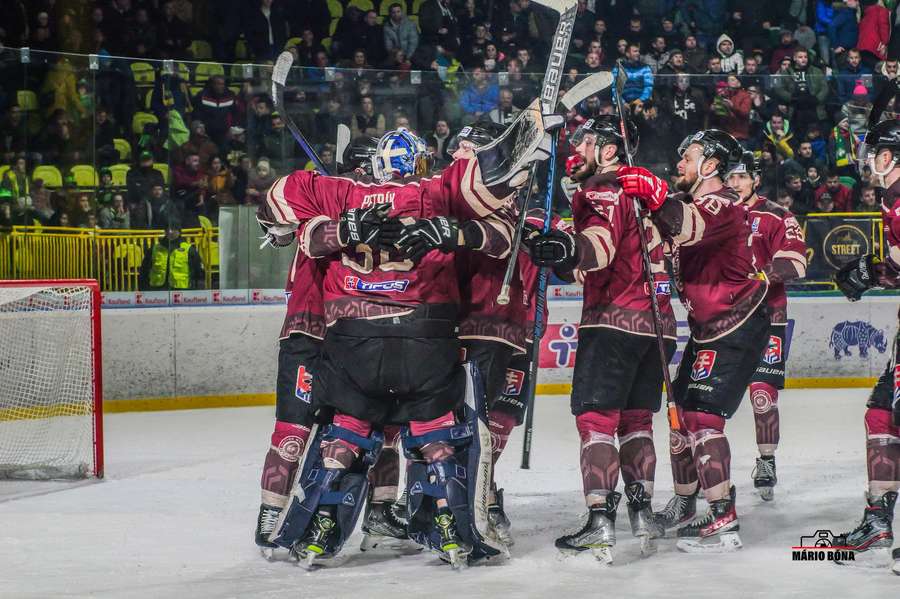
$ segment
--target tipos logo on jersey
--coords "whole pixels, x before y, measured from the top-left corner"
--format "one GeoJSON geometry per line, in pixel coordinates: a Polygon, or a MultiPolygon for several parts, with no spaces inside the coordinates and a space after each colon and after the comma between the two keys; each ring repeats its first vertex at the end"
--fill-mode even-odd
{"type": "Polygon", "coordinates": [[[753,234],[757,234],[759,230],[760,224],[760,217],[756,216],[753,220],[751,225],[751,229],[753,234]]]}
{"type": "Polygon", "coordinates": [[[397,292],[401,293],[405,292],[409,284],[409,280],[404,279],[400,280],[377,282],[367,282],[356,276],[346,276],[344,280],[344,290],[353,290],[365,292],[381,292],[392,293],[397,292]]]}
{"type": "Polygon", "coordinates": [[[509,396],[519,396],[522,391],[525,378],[525,371],[509,368],[506,372],[505,385],[503,394],[509,396]]]}
{"type": "Polygon", "coordinates": [[[295,389],[295,394],[297,398],[306,403],[310,403],[312,384],[312,375],[308,373],[304,365],[300,364],[298,367],[296,384],[295,389]]]}
{"type": "MultiPolygon", "coordinates": [[[[654,281],[655,295],[671,295],[671,281],[654,281]]],[[[644,284],[644,290],[645,294],[649,295],[648,289],[649,289],[647,281],[644,284]]]]}
{"type": "Polygon", "coordinates": [[[711,374],[716,360],[717,352],[713,350],[700,350],[697,354],[692,367],[691,376],[691,380],[698,381],[708,378],[711,374]]]}
{"type": "Polygon", "coordinates": [[[780,337],[775,335],[770,335],[767,347],[764,352],[762,359],[765,363],[772,365],[781,363],[783,359],[782,348],[782,341],[780,337]]]}

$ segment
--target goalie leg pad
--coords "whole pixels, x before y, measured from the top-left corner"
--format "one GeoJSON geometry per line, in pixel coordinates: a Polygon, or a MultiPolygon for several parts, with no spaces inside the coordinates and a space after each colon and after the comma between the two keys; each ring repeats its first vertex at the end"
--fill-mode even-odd
{"type": "Polygon", "coordinates": [[[485,403],[477,368],[466,362],[467,381],[465,402],[458,414],[460,423],[414,436],[407,427],[403,432],[404,453],[408,460],[407,481],[410,537],[428,548],[439,548],[440,538],[433,525],[437,499],[446,499],[456,521],[458,531],[463,541],[473,547],[468,559],[472,561],[498,556],[503,553],[501,547],[484,535],[487,530],[487,510],[491,471],[490,434],[486,413],[485,403]],[[443,444],[453,449],[453,453],[428,463],[422,450],[426,445],[443,444]]]}
{"type": "Polygon", "coordinates": [[[291,548],[293,544],[304,537],[314,514],[320,506],[337,506],[335,515],[339,531],[329,549],[330,554],[338,552],[347,538],[353,531],[364,504],[368,488],[367,471],[376,460],[382,447],[383,435],[375,430],[365,437],[341,426],[329,425],[318,431],[310,447],[293,491],[269,541],[282,547],[291,548]],[[350,468],[325,468],[322,447],[338,442],[358,447],[361,455],[352,463],[350,468]]]}

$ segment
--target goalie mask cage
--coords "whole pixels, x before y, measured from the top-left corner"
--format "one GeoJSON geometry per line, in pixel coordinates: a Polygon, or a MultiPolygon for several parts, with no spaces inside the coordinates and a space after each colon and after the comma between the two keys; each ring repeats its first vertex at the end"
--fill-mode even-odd
{"type": "Polygon", "coordinates": [[[100,294],[97,282],[92,280],[33,280],[11,281],[0,280],[0,479],[45,479],[103,477],[103,463],[100,294]]]}

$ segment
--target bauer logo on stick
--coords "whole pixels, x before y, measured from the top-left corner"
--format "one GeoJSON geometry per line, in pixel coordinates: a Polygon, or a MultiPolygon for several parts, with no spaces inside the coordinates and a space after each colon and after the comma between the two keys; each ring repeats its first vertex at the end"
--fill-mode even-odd
{"type": "Polygon", "coordinates": [[[702,350],[698,352],[692,367],[691,379],[697,381],[709,378],[713,370],[716,359],[717,352],[713,350],[702,350]]]}
{"type": "Polygon", "coordinates": [[[767,347],[762,358],[765,363],[770,364],[782,363],[782,341],[780,337],[774,335],[770,335],[767,347]]]}

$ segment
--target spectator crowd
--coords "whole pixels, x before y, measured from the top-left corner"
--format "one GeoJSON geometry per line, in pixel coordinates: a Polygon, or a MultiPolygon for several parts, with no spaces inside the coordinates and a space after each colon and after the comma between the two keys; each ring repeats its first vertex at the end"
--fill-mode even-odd
{"type": "MultiPolygon", "coordinates": [[[[272,62],[283,49],[290,49],[299,67],[289,76],[288,110],[331,170],[339,159],[334,146],[338,125],[348,125],[353,138],[372,138],[403,125],[424,136],[442,166],[452,134],[469,121],[482,118],[506,125],[538,95],[556,14],[530,0],[105,0],[82,2],[59,0],[0,0],[5,20],[0,29],[0,110],[0,165],[0,223],[112,228],[164,228],[171,218],[188,227],[217,222],[219,206],[258,203],[278,175],[309,165],[275,108],[267,86],[272,62]],[[97,180],[85,185],[76,172],[81,164],[94,166],[97,180]]],[[[890,95],[885,115],[894,116],[900,35],[893,35],[898,9],[882,0],[784,2],[778,0],[579,0],[562,93],[586,74],[623,67],[628,79],[622,95],[641,133],[640,161],[670,175],[677,145],[685,135],[707,126],[725,129],[762,158],[764,193],[798,213],[874,210],[870,173],[857,167],[856,153],[876,97],[890,95]]],[[[614,99],[609,91],[586,100],[567,115],[569,132],[590,117],[613,112],[614,99]]]]}

